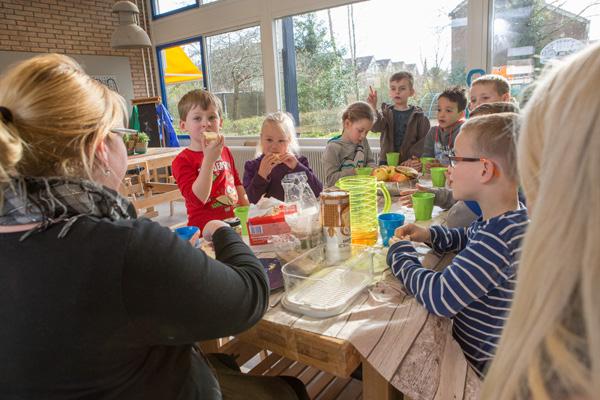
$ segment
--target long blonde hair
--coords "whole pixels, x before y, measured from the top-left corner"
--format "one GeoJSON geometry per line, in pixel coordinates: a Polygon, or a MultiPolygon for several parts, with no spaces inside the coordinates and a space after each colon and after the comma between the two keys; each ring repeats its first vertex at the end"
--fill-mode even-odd
{"type": "Polygon", "coordinates": [[[524,123],[519,143],[518,156],[521,178],[528,204],[532,205],[531,222],[523,246],[514,301],[497,352],[486,379],[482,394],[483,399],[509,399],[592,398],[600,393],[600,189],[598,182],[600,159],[600,44],[596,44],[555,67],[539,83],[525,110],[524,123]]]}
{"type": "Polygon", "coordinates": [[[91,178],[96,161],[94,156],[96,147],[116,124],[122,125],[126,118],[123,98],[88,76],[74,60],[64,55],[49,54],[35,57],[17,64],[4,73],[0,80],[0,105],[9,111],[11,119],[0,118],[0,186],[16,176],[58,176],[91,178]]]}

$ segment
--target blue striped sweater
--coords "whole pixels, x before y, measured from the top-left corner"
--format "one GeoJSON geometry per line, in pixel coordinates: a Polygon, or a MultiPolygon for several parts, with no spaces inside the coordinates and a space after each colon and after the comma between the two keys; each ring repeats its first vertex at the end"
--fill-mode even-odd
{"type": "Polygon", "coordinates": [[[402,241],[394,244],[388,252],[387,261],[394,274],[427,310],[433,314],[453,319],[453,335],[460,345],[467,359],[475,369],[482,376],[489,361],[493,358],[512,300],[521,245],[528,223],[527,211],[522,204],[520,209],[508,212],[485,221],[480,218],[469,227],[451,229],[440,226],[432,226],[430,230],[433,250],[440,253],[458,252],[452,263],[439,273],[422,267],[415,250],[410,242],[402,241]]]}

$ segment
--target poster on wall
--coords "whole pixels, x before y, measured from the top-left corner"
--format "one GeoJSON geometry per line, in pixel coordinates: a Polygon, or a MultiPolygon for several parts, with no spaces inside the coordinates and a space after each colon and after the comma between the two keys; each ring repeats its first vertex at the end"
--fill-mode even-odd
{"type": "Polygon", "coordinates": [[[117,82],[117,79],[115,75],[91,75],[91,77],[102,84],[106,86],[110,89],[118,93],[119,93],[117,82]]]}

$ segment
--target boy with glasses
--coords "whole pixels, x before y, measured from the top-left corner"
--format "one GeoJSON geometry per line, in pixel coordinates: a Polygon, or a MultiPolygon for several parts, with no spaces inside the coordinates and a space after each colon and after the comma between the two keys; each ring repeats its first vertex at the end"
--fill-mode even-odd
{"type": "Polygon", "coordinates": [[[398,228],[386,259],[394,274],[428,311],[437,315],[453,319],[453,335],[460,345],[467,359],[480,376],[484,375],[486,367],[493,357],[512,299],[522,239],[529,221],[525,207],[518,200],[518,179],[516,163],[516,149],[514,132],[518,129],[518,115],[510,112],[473,118],[464,124],[455,142],[454,154],[450,156],[451,165],[448,171],[448,180],[456,200],[476,200],[484,214],[467,228],[448,228],[440,226],[432,226],[428,229],[411,224],[398,228]],[[437,253],[458,252],[452,263],[439,273],[422,267],[418,259],[418,255],[410,241],[430,243],[437,253]]]}

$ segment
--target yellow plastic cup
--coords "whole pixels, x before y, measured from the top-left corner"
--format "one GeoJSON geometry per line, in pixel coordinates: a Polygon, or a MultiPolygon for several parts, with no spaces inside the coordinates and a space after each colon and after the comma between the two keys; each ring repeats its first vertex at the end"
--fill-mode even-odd
{"type": "Polygon", "coordinates": [[[247,224],[248,218],[249,206],[237,206],[239,207],[234,208],[234,212],[235,216],[239,218],[242,228],[242,235],[244,236],[248,236],[248,229],[247,224]]]}

